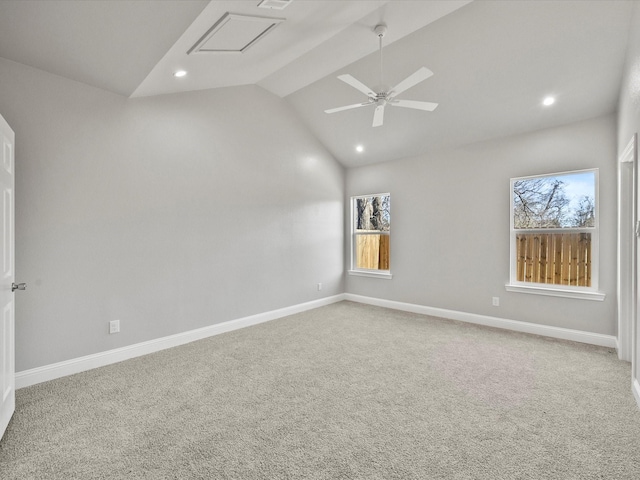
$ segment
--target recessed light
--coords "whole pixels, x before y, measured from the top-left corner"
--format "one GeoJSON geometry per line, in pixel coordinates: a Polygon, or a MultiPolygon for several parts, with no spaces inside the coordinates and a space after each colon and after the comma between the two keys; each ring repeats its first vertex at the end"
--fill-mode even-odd
{"type": "Polygon", "coordinates": [[[356,151],[360,153],[364,151],[364,147],[361,145],[357,145],[356,147],[356,151]]]}
{"type": "Polygon", "coordinates": [[[179,78],[187,75],[187,72],[184,70],[179,70],[174,72],[174,76],[179,78]]]}
{"type": "Polygon", "coordinates": [[[551,96],[549,96],[543,99],[543,105],[548,106],[549,106],[555,103],[555,98],[551,96]]]}

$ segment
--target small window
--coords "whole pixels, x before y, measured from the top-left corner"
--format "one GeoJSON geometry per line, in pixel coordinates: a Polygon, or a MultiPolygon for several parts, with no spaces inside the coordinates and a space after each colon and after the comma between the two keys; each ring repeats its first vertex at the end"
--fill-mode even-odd
{"type": "Polygon", "coordinates": [[[351,273],[365,273],[385,275],[389,276],[390,268],[390,195],[387,193],[352,197],[352,266],[351,273]]]}
{"type": "Polygon", "coordinates": [[[511,179],[512,204],[511,227],[511,284],[562,290],[598,290],[598,170],[585,170],[511,179]]]}

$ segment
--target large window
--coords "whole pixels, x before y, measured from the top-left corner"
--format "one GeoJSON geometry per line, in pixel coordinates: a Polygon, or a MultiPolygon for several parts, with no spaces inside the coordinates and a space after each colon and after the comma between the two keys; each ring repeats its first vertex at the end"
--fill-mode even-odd
{"type": "Polygon", "coordinates": [[[390,194],[378,194],[352,197],[351,201],[352,211],[352,265],[350,273],[360,273],[384,276],[390,276],[390,194]]]}
{"type": "Polygon", "coordinates": [[[584,298],[603,299],[602,294],[588,295],[597,291],[598,283],[598,170],[585,170],[511,179],[512,204],[511,227],[511,267],[510,290],[523,291],[530,289],[532,293],[569,292],[569,296],[581,298],[580,292],[585,294],[584,298]],[[518,286],[525,290],[518,290],[518,286]]]}

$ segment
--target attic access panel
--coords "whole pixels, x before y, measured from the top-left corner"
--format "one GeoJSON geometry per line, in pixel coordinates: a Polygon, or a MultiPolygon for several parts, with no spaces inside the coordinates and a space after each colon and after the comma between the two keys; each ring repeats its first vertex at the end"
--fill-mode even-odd
{"type": "Polygon", "coordinates": [[[242,15],[227,12],[205,33],[186,54],[199,53],[242,53],[272,30],[285,19],[242,15]]]}

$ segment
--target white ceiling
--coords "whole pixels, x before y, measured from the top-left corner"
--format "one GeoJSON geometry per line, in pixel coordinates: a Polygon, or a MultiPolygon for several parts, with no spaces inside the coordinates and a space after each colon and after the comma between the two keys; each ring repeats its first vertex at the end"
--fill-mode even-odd
{"type": "Polygon", "coordinates": [[[90,1],[62,0],[0,0],[0,56],[15,61],[126,96],[131,94],[206,6],[208,1],[204,0],[196,1],[112,1],[108,0],[90,1]]]}
{"type": "Polygon", "coordinates": [[[349,73],[367,85],[375,86],[380,62],[374,53],[290,95],[287,99],[315,134],[344,165],[352,166],[420,155],[427,152],[578,121],[616,111],[623,74],[632,2],[600,1],[482,1],[471,3],[389,46],[384,51],[384,68],[387,83],[394,85],[424,65],[435,73],[432,77],[400,95],[398,98],[438,102],[439,106],[433,113],[394,107],[386,108],[384,126],[372,128],[373,106],[327,115],[322,110],[367,100],[364,95],[335,78],[338,74],[349,73]],[[546,95],[556,95],[557,101],[552,107],[544,107],[541,102],[546,95]],[[361,155],[354,150],[358,142],[366,149],[361,155]]]}
{"type": "Polygon", "coordinates": [[[312,0],[295,0],[283,11],[256,8],[260,0],[92,0],[0,0],[0,56],[126,96],[146,96],[254,83],[285,99],[341,163],[352,166],[417,155],[433,150],[571,122],[615,111],[621,79],[633,0],[524,1],[312,0]],[[400,98],[439,102],[434,113],[394,107],[386,109],[384,126],[371,128],[373,109],[368,107],[327,115],[324,109],[365,101],[367,97],[335,77],[347,72],[371,87],[377,87],[379,72],[378,39],[371,30],[382,21],[390,28],[384,39],[384,82],[394,85],[424,65],[434,72],[434,76],[402,94],[400,98]],[[227,12],[287,19],[242,54],[200,53],[188,55],[188,50],[227,12]],[[556,94],[558,101],[552,108],[541,108],[542,96],[556,94]],[[189,75],[179,79],[172,76],[177,69],[186,69],[189,75]],[[364,145],[364,153],[354,151],[357,143],[364,145]]]}
{"type": "Polygon", "coordinates": [[[250,84],[257,84],[278,95],[283,97],[375,51],[378,47],[375,35],[371,40],[371,27],[383,20],[394,23],[394,30],[389,36],[390,43],[455,10],[471,0],[457,1],[321,0],[295,0],[284,10],[267,10],[257,7],[259,0],[213,0],[177,41],[134,92],[132,96],[145,96],[182,91],[250,84]],[[204,53],[187,55],[186,52],[227,12],[245,15],[287,18],[265,37],[241,54],[204,53]],[[177,83],[170,73],[180,69],[188,71],[189,75],[177,83]]]}

